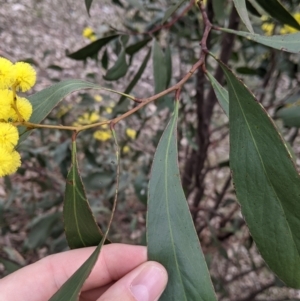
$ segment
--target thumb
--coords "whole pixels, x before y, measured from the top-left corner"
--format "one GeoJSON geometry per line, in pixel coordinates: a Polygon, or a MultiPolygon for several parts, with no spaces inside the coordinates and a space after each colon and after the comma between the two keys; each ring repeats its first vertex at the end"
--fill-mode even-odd
{"type": "Polygon", "coordinates": [[[156,262],[147,262],[142,264],[130,272],[111,286],[97,301],[113,301],[117,300],[128,301],[157,301],[160,296],[165,288],[167,283],[168,277],[167,273],[164,267],[160,264],[156,262]]]}

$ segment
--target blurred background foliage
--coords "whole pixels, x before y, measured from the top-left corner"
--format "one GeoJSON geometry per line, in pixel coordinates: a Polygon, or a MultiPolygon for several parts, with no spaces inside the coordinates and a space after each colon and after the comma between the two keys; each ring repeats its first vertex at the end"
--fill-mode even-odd
{"type": "MultiPolygon", "coordinates": [[[[83,1],[68,0],[64,2],[44,0],[3,1],[0,11],[0,37],[4,47],[0,49],[0,55],[15,61],[22,60],[32,63],[38,72],[37,91],[65,78],[79,78],[143,98],[157,93],[178,82],[198,59],[203,26],[200,13],[192,1],[185,1],[171,17],[166,14],[174,1],[127,0],[94,1],[88,19],[83,1]],[[15,26],[9,26],[12,18],[17,20],[15,26]],[[65,13],[59,12],[61,4],[65,13]]],[[[218,104],[211,85],[200,70],[184,86],[181,92],[179,119],[179,161],[183,185],[219,300],[300,300],[300,292],[285,287],[263,262],[245,225],[232,187],[229,166],[228,119],[218,104]]],[[[37,129],[20,147],[24,163],[17,174],[0,180],[0,272],[2,276],[47,255],[67,249],[62,220],[62,207],[66,175],[71,163],[71,138],[69,132],[37,129]]],[[[209,39],[209,48],[239,75],[274,119],[292,149],[296,163],[299,167],[299,135],[300,119],[299,56],[274,50],[245,39],[224,33],[213,31],[209,39]]],[[[121,151],[120,191],[117,211],[110,235],[111,241],[145,245],[145,220],[148,182],[151,164],[156,146],[169,117],[175,95],[168,95],[143,109],[118,124],[117,129],[121,151]]],[[[80,134],[77,140],[79,166],[90,204],[100,227],[105,230],[110,213],[114,191],[116,161],[112,138],[109,130],[103,127],[97,130],[89,130],[80,134]]],[[[111,94],[93,91],[82,91],[69,96],[53,110],[44,122],[50,124],[88,124],[112,118],[134,107],[135,103],[111,94]]],[[[247,2],[254,31],[266,35],[296,32],[294,28],[284,25],[276,13],[264,6],[264,0],[247,2]]],[[[232,5],[232,1],[208,0],[206,4],[208,15],[214,24],[235,29],[246,30],[232,5]]],[[[280,1],[299,23],[300,7],[297,0],[280,1]]],[[[207,67],[220,83],[226,86],[222,72],[212,60],[208,59],[207,67]]]]}

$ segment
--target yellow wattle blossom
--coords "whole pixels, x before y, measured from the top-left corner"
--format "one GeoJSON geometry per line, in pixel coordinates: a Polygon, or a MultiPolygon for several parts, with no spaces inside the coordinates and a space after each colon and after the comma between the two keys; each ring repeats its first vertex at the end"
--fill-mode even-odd
{"type": "Polygon", "coordinates": [[[15,75],[15,82],[14,84],[16,88],[16,90],[25,92],[32,88],[34,85],[36,81],[36,72],[33,67],[29,64],[24,62],[18,62],[12,67],[14,67],[15,75]]]}
{"type": "Polygon", "coordinates": [[[274,31],[275,25],[274,23],[266,22],[264,23],[263,23],[261,27],[263,31],[264,31],[266,36],[270,36],[273,35],[274,31]]]}
{"type": "Polygon", "coordinates": [[[94,32],[92,28],[90,27],[86,27],[83,29],[82,36],[88,38],[93,35],[94,35],[94,32]]]}
{"type": "Polygon", "coordinates": [[[112,133],[110,131],[106,130],[98,130],[94,132],[93,137],[97,140],[103,141],[107,141],[107,140],[111,139],[112,135],[112,133]]]}
{"type": "Polygon", "coordinates": [[[6,89],[10,87],[11,87],[15,79],[15,76],[12,62],[2,57],[0,57],[0,89],[6,89]]]}
{"type": "Polygon", "coordinates": [[[19,139],[19,135],[17,127],[16,127],[9,123],[1,122],[0,123],[0,146],[8,150],[8,151],[12,151],[13,149],[17,144],[19,139]]]}
{"type": "Polygon", "coordinates": [[[133,129],[128,128],[127,130],[126,128],[126,135],[133,140],[136,138],[137,132],[133,129]]]}
{"type": "Polygon", "coordinates": [[[11,174],[17,171],[18,167],[20,167],[21,163],[21,161],[20,154],[17,152],[13,150],[14,151],[7,150],[6,148],[1,145],[0,146],[0,177],[11,174]]]}
{"type": "MultiPolygon", "coordinates": [[[[280,34],[290,34],[295,33],[300,31],[295,28],[288,25],[284,25],[284,27],[280,30],[280,34]]],[[[296,21],[300,24],[300,13],[296,13],[293,15],[296,21]]]]}
{"type": "Polygon", "coordinates": [[[97,36],[94,34],[90,36],[89,39],[89,40],[93,42],[97,40],[97,36]]]}
{"type": "Polygon", "coordinates": [[[126,145],[127,146],[124,146],[122,150],[124,154],[129,153],[130,149],[130,147],[126,145]]]}
{"type": "MultiPolygon", "coordinates": [[[[18,97],[17,95],[17,98],[16,105],[19,113],[24,120],[27,121],[29,120],[32,114],[33,109],[31,104],[28,99],[22,97],[18,97]]],[[[9,121],[18,121],[19,119],[19,117],[17,113],[13,107],[11,107],[10,111],[6,119],[4,120],[9,121]]]]}
{"type": "Polygon", "coordinates": [[[11,109],[11,105],[13,98],[13,93],[12,91],[7,89],[2,89],[4,90],[0,90],[0,120],[7,120],[7,118],[11,109]]]}
{"type": "Polygon", "coordinates": [[[90,113],[85,113],[82,115],[78,117],[77,121],[73,123],[74,126],[85,125],[91,124],[99,121],[100,119],[100,115],[96,112],[95,111],[90,113]]]}
{"type": "Polygon", "coordinates": [[[111,107],[106,107],[108,108],[105,108],[106,113],[111,114],[112,112],[113,111],[111,107]]]}
{"type": "Polygon", "coordinates": [[[101,95],[98,94],[94,96],[94,98],[97,102],[101,102],[103,99],[101,95]]]}

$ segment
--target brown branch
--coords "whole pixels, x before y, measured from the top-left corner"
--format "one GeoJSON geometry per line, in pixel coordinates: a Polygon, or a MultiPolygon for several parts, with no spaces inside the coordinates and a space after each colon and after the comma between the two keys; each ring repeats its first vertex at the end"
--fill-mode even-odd
{"type": "MultiPolygon", "coordinates": [[[[193,202],[193,207],[198,207],[200,202],[203,197],[204,189],[204,181],[206,173],[205,166],[210,139],[209,127],[211,120],[214,107],[217,101],[214,91],[212,87],[209,91],[206,98],[204,100],[203,91],[205,78],[203,72],[198,71],[198,82],[196,98],[197,98],[197,108],[198,126],[197,133],[198,151],[195,158],[190,158],[194,163],[194,171],[196,191],[193,202]]],[[[221,59],[226,65],[232,53],[233,45],[236,36],[226,33],[223,36],[221,43],[220,61],[221,59]]],[[[237,29],[239,24],[239,18],[234,5],[230,15],[229,25],[228,28],[237,29]]],[[[222,84],[224,80],[223,72],[220,66],[218,66],[214,75],[217,80],[222,84]]],[[[196,221],[197,215],[196,211],[193,216],[194,221],[196,221]]],[[[212,5],[209,1],[208,4],[212,5]]]]}

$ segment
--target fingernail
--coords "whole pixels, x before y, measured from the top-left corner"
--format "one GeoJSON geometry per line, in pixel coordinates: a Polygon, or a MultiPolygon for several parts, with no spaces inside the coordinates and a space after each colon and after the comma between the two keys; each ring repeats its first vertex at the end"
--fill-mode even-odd
{"type": "Polygon", "coordinates": [[[137,301],[153,301],[157,299],[163,291],[166,285],[166,275],[165,271],[153,265],[149,265],[149,266],[144,268],[132,282],[130,288],[132,294],[137,301]]]}

